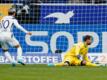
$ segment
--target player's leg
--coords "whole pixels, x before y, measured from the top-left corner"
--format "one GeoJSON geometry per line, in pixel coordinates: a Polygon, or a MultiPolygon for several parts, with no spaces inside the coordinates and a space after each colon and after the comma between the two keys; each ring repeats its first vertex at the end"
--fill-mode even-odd
{"type": "Polygon", "coordinates": [[[69,56],[65,56],[63,61],[59,63],[53,64],[48,64],[48,66],[71,66],[73,59],[73,57],[69,56]]]}
{"type": "Polygon", "coordinates": [[[83,60],[81,61],[80,59],[76,58],[75,57],[73,64],[77,66],[98,66],[96,64],[83,60]]]}
{"type": "Polygon", "coordinates": [[[17,48],[17,56],[18,60],[22,60],[22,49],[20,45],[18,44],[13,47],[17,48]]]}
{"type": "Polygon", "coordinates": [[[97,66],[99,65],[89,62],[86,62],[86,66],[94,66],[92,67],[97,66]]]}
{"type": "Polygon", "coordinates": [[[54,64],[48,64],[48,66],[60,66],[58,67],[66,66],[70,66],[70,63],[67,61],[63,62],[62,62],[54,64]]]}
{"type": "Polygon", "coordinates": [[[89,62],[86,62],[86,66],[98,67],[99,66],[105,66],[103,67],[107,66],[107,64],[101,63],[97,64],[89,62]]]}
{"type": "Polygon", "coordinates": [[[77,59],[75,65],[80,66],[88,66],[93,67],[102,66],[106,66],[106,64],[97,64],[93,63],[83,60],[84,61],[78,60],[77,59]]]}
{"type": "Polygon", "coordinates": [[[16,61],[12,59],[12,58],[9,52],[7,51],[9,50],[3,50],[5,57],[11,62],[13,67],[17,66],[16,65],[16,61]]]}
{"type": "Polygon", "coordinates": [[[62,62],[54,65],[57,66],[71,66],[72,63],[74,58],[71,56],[64,56],[64,58],[63,62],[62,62]]]}
{"type": "Polygon", "coordinates": [[[24,61],[23,63],[22,54],[22,49],[18,41],[15,37],[12,37],[10,40],[9,44],[14,47],[17,48],[17,53],[18,63],[23,64],[21,65],[25,65],[24,61]]]}
{"type": "Polygon", "coordinates": [[[72,61],[72,65],[77,66],[96,66],[96,65],[89,62],[86,62],[84,59],[83,61],[75,57],[73,63],[72,61]]]}
{"type": "Polygon", "coordinates": [[[84,60],[82,61],[81,62],[81,66],[90,66],[94,67],[98,65],[95,64],[84,60]]]}
{"type": "Polygon", "coordinates": [[[2,48],[5,56],[12,64],[13,68],[16,64],[16,61],[12,58],[8,50],[8,46],[4,41],[1,45],[2,48]]]}
{"type": "Polygon", "coordinates": [[[8,50],[8,41],[10,34],[6,33],[2,32],[4,33],[0,33],[0,45],[3,50],[5,57],[11,62],[14,67],[16,63],[16,62],[11,56],[8,50]]]}
{"type": "Polygon", "coordinates": [[[56,66],[70,66],[70,62],[68,61],[62,61],[64,62],[53,64],[56,66]]]}
{"type": "Polygon", "coordinates": [[[15,45],[15,48],[17,48],[17,53],[18,63],[19,63],[23,65],[25,65],[24,61],[23,63],[22,54],[22,49],[20,45],[15,45]]]}
{"type": "Polygon", "coordinates": [[[83,64],[81,63],[82,61],[76,57],[74,57],[72,63],[73,66],[81,66],[83,64]]]}

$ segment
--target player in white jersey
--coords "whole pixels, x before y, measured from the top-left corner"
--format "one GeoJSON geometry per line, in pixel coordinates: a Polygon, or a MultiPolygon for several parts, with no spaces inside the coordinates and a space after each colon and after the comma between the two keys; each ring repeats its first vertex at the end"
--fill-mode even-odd
{"type": "Polygon", "coordinates": [[[22,49],[18,41],[14,36],[12,30],[15,25],[16,27],[17,28],[24,32],[28,35],[31,35],[32,33],[24,29],[18,22],[15,18],[16,12],[16,10],[14,9],[10,9],[8,13],[8,16],[3,17],[0,23],[0,42],[1,48],[2,48],[6,58],[11,62],[14,67],[16,65],[16,61],[13,60],[9,52],[8,53],[8,49],[9,45],[14,47],[17,48],[17,54],[18,58],[17,62],[23,65],[25,65],[23,61],[22,60],[22,49]]]}

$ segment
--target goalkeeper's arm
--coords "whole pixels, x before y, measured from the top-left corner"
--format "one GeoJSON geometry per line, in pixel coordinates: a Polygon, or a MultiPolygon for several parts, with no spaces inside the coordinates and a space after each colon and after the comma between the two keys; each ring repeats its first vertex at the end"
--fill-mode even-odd
{"type": "Polygon", "coordinates": [[[87,61],[88,62],[92,62],[88,57],[86,53],[84,56],[83,54],[83,60],[87,61]]]}

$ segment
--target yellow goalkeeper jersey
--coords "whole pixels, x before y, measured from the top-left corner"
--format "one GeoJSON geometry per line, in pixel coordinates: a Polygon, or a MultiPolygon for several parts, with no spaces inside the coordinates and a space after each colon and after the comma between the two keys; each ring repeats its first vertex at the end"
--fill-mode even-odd
{"type": "Polygon", "coordinates": [[[90,62],[90,60],[89,60],[87,55],[88,51],[88,44],[87,46],[84,42],[80,42],[76,44],[74,44],[74,45],[71,49],[71,50],[67,52],[65,56],[71,56],[78,57],[76,56],[80,55],[84,58],[82,59],[90,62]]]}

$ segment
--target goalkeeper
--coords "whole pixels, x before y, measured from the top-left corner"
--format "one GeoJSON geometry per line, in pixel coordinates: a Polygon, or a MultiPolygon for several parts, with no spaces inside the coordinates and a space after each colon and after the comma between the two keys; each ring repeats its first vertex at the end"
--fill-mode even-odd
{"type": "Polygon", "coordinates": [[[71,50],[66,53],[64,57],[64,59],[61,63],[53,64],[48,64],[48,66],[73,66],[71,65],[76,66],[97,66],[97,65],[93,63],[89,60],[87,55],[88,51],[88,46],[91,45],[92,41],[92,37],[90,35],[86,35],[83,40],[83,42],[80,42],[76,44],[75,43],[71,50]],[[82,56],[82,60],[79,59],[79,56],[82,56]]]}

